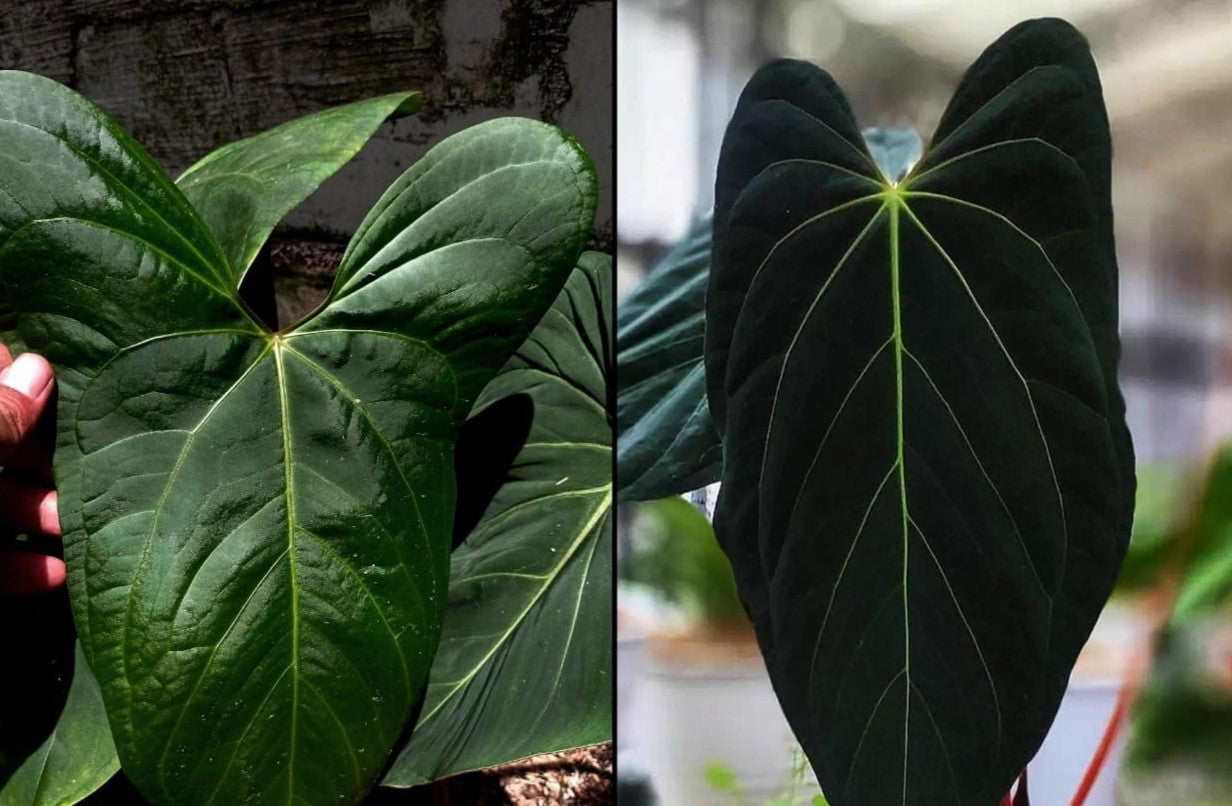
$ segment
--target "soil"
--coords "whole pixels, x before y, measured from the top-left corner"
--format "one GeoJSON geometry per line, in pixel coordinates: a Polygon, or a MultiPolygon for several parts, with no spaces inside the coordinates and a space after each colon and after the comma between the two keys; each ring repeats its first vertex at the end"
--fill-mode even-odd
{"type": "Polygon", "coordinates": [[[554,806],[561,804],[572,806],[609,806],[614,803],[613,744],[605,743],[567,752],[538,756],[501,766],[456,776],[429,785],[408,790],[381,790],[365,801],[370,806],[554,806]]]}
{"type": "MultiPolygon", "coordinates": [[[[428,785],[408,789],[374,788],[364,802],[365,806],[558,806],[610,806],[614,803],[613,744],[606,743],[561,753],[538,756],[510,764],[451,777],[428,785]]],[[[84,802],[88,806],[132,806],[146,802],[121,772],[84,802]]]]}
{"type": "Polygon", "coordinates": [[[343,244],[309,239],[283,239],[276,236],[270,240],[267,251],[274,293],[277,303],[277,316],[279,325],[284,327],[302,318],[322,303],[328,295],[345,248],[343,244]]]}

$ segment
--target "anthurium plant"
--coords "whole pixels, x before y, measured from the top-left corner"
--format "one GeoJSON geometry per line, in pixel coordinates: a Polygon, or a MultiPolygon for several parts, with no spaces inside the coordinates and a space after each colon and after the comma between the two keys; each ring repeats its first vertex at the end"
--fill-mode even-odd
{"type": "Polygon", "coordinates": [[[173,182],[138,144],[99,108],[52,80],[4,71],[0,81],[0,275],[10,343],[44,354],[56,368],[58,434],[54,462],[73,616],[79,643],[73,686],[55,731],[7,777],[0,803],[74,803],[121,768],[150,803],[358,802],[386,771],[397,786],[610,738],[608,519],[611,497],[606,386],[610,365],[610,266],[606,256],[583,253],[598,195],[592,163],[574,138],[542,122],[509,118],[482,123],[442,141],[396,180],[356,230],[323,305],[280,329],[259,320],[238,289],[278,221],[355,154],[385,120],[415,111],[420,95],[404,92],[327,110],[213,151],[173,182]],[[454,508],[476,492],[455,482],[454,449],[467,421],[512,407],[507,465],[483,470],[498,481],[479,503],[472,533],[454,536],[454,508]]]}
{"type": "MultiPolygon", "coordinates": [[[[709,232],[709,261],[670,257],[675,270],[705,278],[621,324],[621,361],[639,368],[618,428],[647,440],[627,463],[622,445],[618,479],[661,496],[721,478],[715,526],[754,626],[779,701],[830,803],[992,806],[1005,802],[1055,717],[1074,662],[1113,587],[1130,536],[1135,486],[1134,456],[1117,379],[1118,280],[1112,228],[1110,134],[1097,70],[1084,37],[1063,20],[1020,23],[991,45],[964,75],[928,144],[904,130],[860,130],[837,83],[814,64],[784,59],[758,70],[742,93],[723,140],[709,232]],[[638,392],[659,377],[676,377],[681,391],[697,376],[706,396],[655,407],[639,403],[638,392]],[[721,462],[675,451],[682,441],[713,438],[721,447],[721,462]],[[655,316],[679,327],[679,334],[645,326],[655,316]],[[667,359],[656,366],[644,358],[656,351],[667,359]]],[[[1011,802],[1026,803],[1025,779],[1011,802]]]]}

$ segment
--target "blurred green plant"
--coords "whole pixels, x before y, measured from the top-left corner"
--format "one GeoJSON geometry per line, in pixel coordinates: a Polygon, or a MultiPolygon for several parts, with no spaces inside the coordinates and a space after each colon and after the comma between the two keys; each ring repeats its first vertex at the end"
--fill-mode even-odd
{"type": "Polygon", "coordinates": [[[729,561],[718,545],[713,528],[703,513],[683,498],[672,497],[632,505],[631,552],[619,565],[620,579],[647,587],[667,602],[677,607],[691,623],[717,630],[743,628],[748,621],[737,592],[729,561]]]}
{"type": "Polygon", "coordinates": [[[1127,788],[1139,792],[1161,786],[1185,788],[1185,803],[1232,804],[1232,729],[1232,643],[1228,639],[1232,608],[1232,447],[1222,447],[1210,463],[1196,495],[1187,507],[1180,507],[1179,484],[1175,491],[1169,525],[1143,545],[1163,545],[1151,551],[1163,557],[1150,563],[1155,568],[1148,576],[1157,583],[1168,584],[1168,574],[1174,574],[1176,589],[1171,608],[1156,640],[1151,668],[1132,711],[1129,741],[1121,773],[1127,788]]]}
{"type": "Polygon", "coordinates": [[[1131,541],[1116,584],[1115,594],[1127,594],[1138,593],[1152,588],[1162,581],[1177,534],[1178,521],[1183,514],[1183,505],[1187,499],[1184,492],[1189,473],[1174,464],[1157,464],[1137,468],[1138,484],[1136,492],[1134,520],[1131,541]]]}
{"type": "MultiPolygon", "coordinates": [[[[765,802],[767,806],[829,806],[823,793],[815,791],[816,784],[808,781],[809,762],[798,743],[792,743],[792,765],[788,778],[781,790],[765,802]]],[[[728,802],[734,806],[744,806],[751,803],[739,780],[738,774],[732,767],[719,760],[706,765],[703,774],[709,787],[717,793],[728,796],[728,802]]]]}

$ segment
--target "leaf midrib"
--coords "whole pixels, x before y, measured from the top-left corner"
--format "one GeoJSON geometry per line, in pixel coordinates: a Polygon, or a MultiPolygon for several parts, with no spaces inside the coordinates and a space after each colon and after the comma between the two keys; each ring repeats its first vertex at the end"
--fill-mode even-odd
{"type": "Polygon", "coordinates": [[[905,705],[903,731],[902,803],[906,804],[907,794],[910,711],[912,684],[911,678],[910,617],[908,580],[909,550],[909,514],[907,500],[904,455],[905,440],[903,395],[904,391],[902,358],[904,350],[900,288],[900,255],[898,231],[901,199],[897,192],[889,192],[887,198],[889,209],[890,265],[892,299],[893,327],[892,339],[894,348],[896,399],[897,463],[902,521],[902,588],[904,631],[904,647],[905,705]]]}
{"type": "Polygon", "coordinates": [[[289,575],[289,594],[291,606],[291,654],[292,694],[290,712],[289,745],[287,772],[288,803],[294,803],[294,767],[298,735],[297,728],[299,705],[299,620],[298,567],[295,536],[296,528],[293,482],[293,466],[288,396],[283,354],[285,348],[283,340],[275,338],[273,345],[279,391],[284,455],[284,493],[286,505],[288,540],[287,556],[289,575]]]}

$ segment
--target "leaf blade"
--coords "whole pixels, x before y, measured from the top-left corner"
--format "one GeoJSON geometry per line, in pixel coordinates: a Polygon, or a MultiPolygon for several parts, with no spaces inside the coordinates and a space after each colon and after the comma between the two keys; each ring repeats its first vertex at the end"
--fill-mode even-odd
{"type": "Polygon", "coordinates": [[[416,112],[423,100],[418,92],[401,92],[336,107],[295,119],[253,136],[221,146],[191,166],[175,182],[200,215],[226,254],[231,287],[238,288],[249,266],[279,221],[320,186],[325,180],[351,159],[386,120],[416,112]]]}
{"type": "MultiPolygon", "coordinates": [[[[450,609],[423,711],[407,746],[398,755],[383,783],[388,786],[409,786],[465,771],[611,739],[611,427],[605,405],[610,370],[612,315],[610,257],[586,252],[565,288],[534,333],[477,400],[472,422],[494,415],[506,433],[518,401],[528,401],[526,428],[510,463],[488,469],[507,478],[464,543],[455,550],[450,583],[450,609]]],[[[490,454],[492,441],[485,436],[482,447],[490,454]]]]}
{"type": "MultiPolygon", "coordinates": [[[[432,198],[408,213],[396,200],[385,208],[398,223],[382,231],[422,259],[384,266],[360,292],[333,298],[308,327],[276,335],[263,330],[242,310],[213,237],[182,195],[107,116],[64,87],[18,74],[0,74],[0,125],[22,133],[27,117],[86,140],[103,132],[124,188],[89,160],[64,162],[62,149],[42,136],[21,142],[11,156],[39,167],[39,179],[17,170],[0,177],[0,221],[0,272],[26,344],[52,359],[60,388],[57,476],[71,598],[84,649],[98,677],[124,769],[151,802],[203,802],[211,798],[356,799],[373,782],[425,679],[440,630],[454,492],[449,471],[456,429],[474,397],[552,302],[589,231],[595,203],[594,175],[578,145],[551,127],[530,121],[487,124],[502,133],[465,152],[473,174],[495,173],[517,148],[536,148],[556,160],[548,174],[559,181],[511,188],[498,205],[440,208],[432,198]],[[76,183],[89,178],[83,202],[43,196],[49,182],[76,183]],[[26,103],[13,104],[9,88],[29,86],[26,103]],[[424,230],[447,233],[433,244],[415,240],[424,230]],[[489,260],[477,269],[475,243],[489,260]],[[438,230],[415,225],[426,214],[438,230]]],[[[431,157],[448,164],[459,143],[446,140],[431,157]]],[[[448,198],[450,177],[437,175],[435,188],[448,198]]]]}
{"type": "Polygon", "coordinates": [[[749,83],[729,127],[720,163],[706,357],[710,402],[724,440],[726,462],[716,521],[784,708],[832,802],[983,803],[1002,797],[1038,746],[1054,714],[1074,659],[1110,589],[1126,543],[1133,496],[1132,450],[1115,381],[1116,267],[1108,224],[1107,125],[1093,64],[1080,35],[1061,22],[1039,21],[1019,26],[989,48],[964,79],[929,151],[900,184],[891,183],[857,158],[850,110],[824,72],[800,63],[771,64],[749,83]],[[1034,94],[1001,94],[1039,63],[1069,97],[1065,108],[1034,94]],[[965,691],[961,709],[945,691],[965,691]]]}

